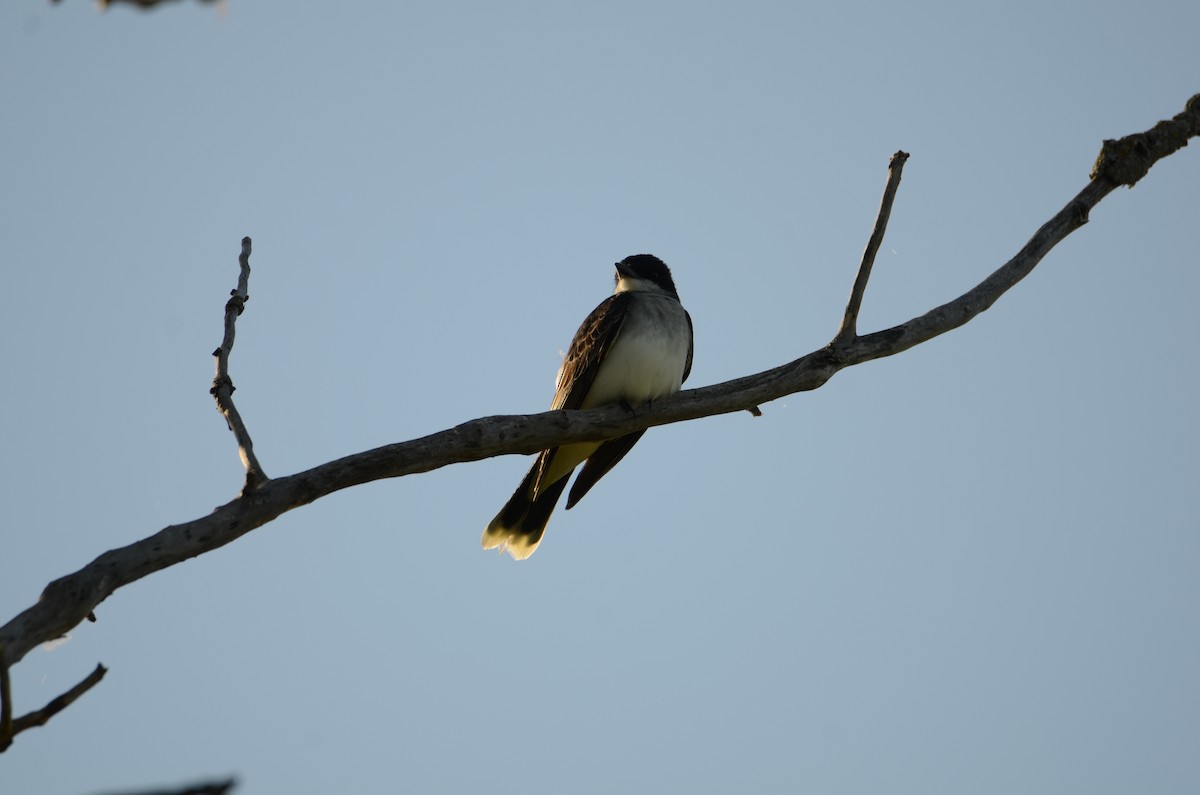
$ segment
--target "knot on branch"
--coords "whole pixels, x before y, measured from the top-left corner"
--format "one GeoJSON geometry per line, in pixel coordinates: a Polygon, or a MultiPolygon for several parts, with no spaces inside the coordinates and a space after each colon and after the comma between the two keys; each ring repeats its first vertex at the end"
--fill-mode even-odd
{"type": "Polygon", "coordinates": [[[233,309],[239,317],[243,313],[245,306],[245,302],[249,300],[249,296],[240,294],[236,289],[231,292],[231,296],[226,305],[225,310],[227,314],[233,309]]]}
{"type": "Polygon", "coordinates": [[[212,387],[210,389],[210,394],[219,400],[224,396],[232,395],[236,388],[233,383],[231,377],[226,374],[221,374],[214,378],[212,387]]]}
{"type": "Polygon", "coordinates": [[[1132,186],[1146,175],[1155,162],[1187,145],[1188,139],[1200,134],[1200,93],[1188,100],[1184,111],[1169,120],[1160,121],[1150,130],[1134,134],[1115,140],[1105,140],[1091,173],[1092,180],[1103,177],[1118,185],[1132,186]]]}

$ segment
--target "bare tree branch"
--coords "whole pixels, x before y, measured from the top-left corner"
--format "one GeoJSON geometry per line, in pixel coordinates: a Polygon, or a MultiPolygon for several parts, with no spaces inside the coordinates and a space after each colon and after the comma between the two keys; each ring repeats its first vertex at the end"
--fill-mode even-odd
{"type": "Polygon", "coordinates": [[[236,319],[243,312],[248,299],[248,281],[250,274],[249,258],[251,251],[251,239],[244,236],[239,261],[239,280],[225,306],[223,342],[213,353],[216,360],[216,372],[210,392],[239,445],[239,455],[247,472],[242,494],[247,494],[269,479],[261,467],[253,451],[253,444],[243,421],[232,400],[232,394],[235,389],[229,373],[229,357],[234,344],[236,319]]]}
{"type": "Polygon", "coordinates": [[[857,337],[857,321],[865,291],[877,253],[883,239],[905,163],[909,157],[908,153],[897,151],[891,158],[888,177],[875,225],[864,252],[860,266],[844,315],[841,327],[834,339],[835,347],[857,337]]]}
{"type": "MultiPolygon", "coordinates": [[[[842,328],[829,345],[774,369],[657,400],[632,414],[618,406],[476,419],[416,440],[392,444],[325,463],[303,472],[262,482],[204,517],[168,527],[147,538],[104,553],[78,571],[50,583],[37,602],[0,628],[0,638],[13,665],[37,645],[66,633],[117,589],[162,569],[220,547],[289,511],[345,488],[380,479],[431,471],[448,465],[508,454],[530,454],[562,444],[613,438],[644,428],[748,409],[791,394],[820,387],[843,368],[902,352],[971,321],[1027,275],[1058,242],[1087,222],[1091,209],[1120,184],[1134,184],[1157,162],[1200,133],[1200,97],[1190,99],[1184,112],[1146,132],[1105,143],[1091,182],[1033,235],[1014,257],[962,296],[897,326],[860,337],[853,329],[869,272],[869,257],[865,255],[842,328]]],[[[232,343],[230,314],[227,307],[228,345],[223,345],[226,355],[232,343]]],[[[899,163],[894,162],[889,188],[899,179],[899,163]]],[[[247,483],[257,468],[247,455],[247,483]]],[[[877,231],[886,220],[885,208],[881,208],[877,231]]],[[[244,284],[238,284],[244,302],[244,284]]]]}
{"type": "Polygon", "coordinates": [[[99,682],[107,672],[106,668],[99,664],[88,676],[66,692],[53,699],[44,707],[13,720],[11,716],[11,691],[7,663],[2,645],[0,645],[0,753],[11,746],[14,736],[30,728],[44,725],[55,715],[70,705],[99,682]]]}

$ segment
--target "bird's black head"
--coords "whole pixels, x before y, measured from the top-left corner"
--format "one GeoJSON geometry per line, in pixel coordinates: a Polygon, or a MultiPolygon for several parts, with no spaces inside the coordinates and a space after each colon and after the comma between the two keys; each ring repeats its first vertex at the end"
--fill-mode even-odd
{"type": "Polygon", "coordinates": [[[669,269],[663,261],[651,254],[638,254],[627,257],[616,264],[616,277],[617,291],[648,290],[659,290],[668,294],[678,300],[678,294],[669,269]]]}

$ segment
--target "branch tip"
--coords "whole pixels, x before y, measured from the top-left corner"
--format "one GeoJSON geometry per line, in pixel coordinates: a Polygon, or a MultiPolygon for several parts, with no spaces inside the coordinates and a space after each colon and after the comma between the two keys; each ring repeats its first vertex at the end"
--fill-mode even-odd
{"type": "Polygon", "coordinates": [[[1092,181],[1103,177],[1115,185],[1124,185],[1131,188],[1144,177],[1155,163],[1186,145],[1190,138],[1200,134],[1200,93],[1188,99],[1183,111],[1169,120],[1160,121],[1149,130],[1129,135],[1119,139],[1105,139],[1090,175],[1092,181]]]}

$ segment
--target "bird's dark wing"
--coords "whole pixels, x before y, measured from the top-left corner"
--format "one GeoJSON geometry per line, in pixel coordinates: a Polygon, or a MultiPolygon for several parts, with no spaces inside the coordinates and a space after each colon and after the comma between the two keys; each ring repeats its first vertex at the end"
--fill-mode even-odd
{"type": "Polygon", "coordinates": [[[572,485],[565,509],[570,509],[606,474],[623,458],[643,435],[646,430],[640,430],[603,443],[586,461],[572,485]]]}
{"type": "Polygon", "coordinates": [[[611,296],[600,304],[584,321],[576,333],[566,354],[559,374],[557,388],[551,405],[552,409],[579,409],[593,383],[602,360],[618,336],[632,298],[631,293],[623,292],[611,296]]]}

